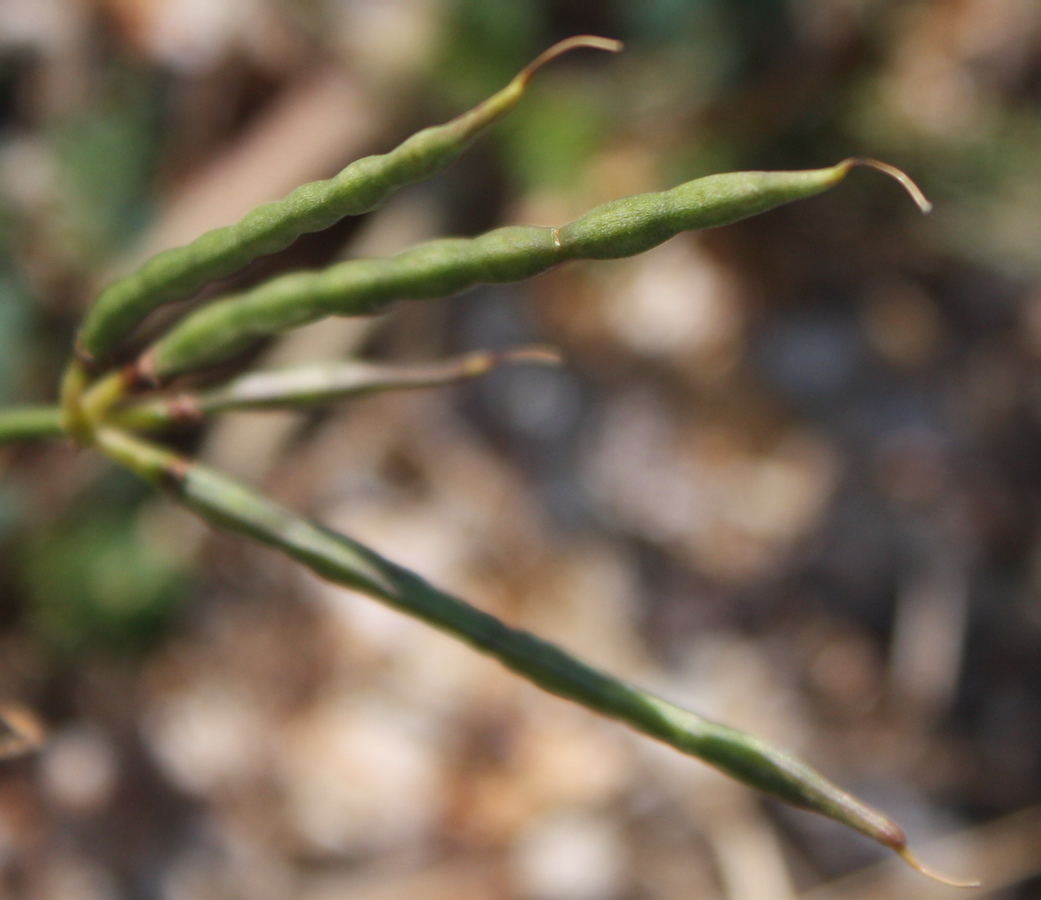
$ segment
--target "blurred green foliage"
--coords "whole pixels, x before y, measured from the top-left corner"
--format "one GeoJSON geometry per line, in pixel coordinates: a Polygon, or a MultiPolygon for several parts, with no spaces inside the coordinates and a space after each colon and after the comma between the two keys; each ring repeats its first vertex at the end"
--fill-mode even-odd
{"type": "Polygon", "coordinates": [[[47,529],[26,537],[21,554],[21,577],[30,605],[30,618],[38,635],[59,654],[76,654],[105,648],[123,651],[145,650],[161,637],[180,604],[188,584],[183,566],[170,554],[168,537],[147,526],[148,504],[141,504],[141,491],[121,473],[110,473],[66,516],[47,529]]]}
{"type": "Polygon", "coordinates": [[[33,320],[33,299],[24,288],[14,272],[0,264],[0,403],[11,403],[21,394],[24,375],[27,370],[31,347],[26,343],[33,320]]]}
{"type": "Polygon", "coordinates": [[[439,87],[452,102],[463,108],[469,107],[503,85],[547,44],[548,25],[543,4],[537,0],[517,0],[504,4],[496,0],[455,0],[444,31],[446,36],[437,68],[439,87]]]}
{"type": "Polygon", "coordinates": [[[547,189],[566,191],[580,181],[586,172],[590,159],[597,150],[603,149],[609,131],[610,113],[603,93],[579,82],[539,84],[504,124],[501,130],[506,165],[517,182],[517,188],[523,192],[547,189]]]}
{"type": "Polygon", "coordinates": [[[162,143],[163,81],[155,72],[117,65],[104,81],[104,87],[91,95],[89,101],[72,116],[62,121],[51,135],[53,154],[59,184],[57,216],[75,255],[89,265],[100,266],[144,229],[150,218],[152,194],[162,143]]]}

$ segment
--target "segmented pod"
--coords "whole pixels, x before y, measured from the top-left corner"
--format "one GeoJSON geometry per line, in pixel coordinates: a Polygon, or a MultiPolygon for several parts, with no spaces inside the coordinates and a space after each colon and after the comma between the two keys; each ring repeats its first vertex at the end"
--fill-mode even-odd
{"type": "Polygon", "coordinates": [[[518,102],[535,72],[547,62],[572,49],[582,47],[616,51],[622,48],[618,41],[592,36],[576,36],[560,42],[537,58],[498,93],[466,113],[445,124],[421,130],[389,153],[365,157],[351,164],[333,178],[302,185],[283,200],[257,207],[236,224],[209,231],[188,245],[162,252],[145,263],[140,269],[105,288],[86,317],[77,340],[77,354],[88,366],[104,358],[128,331],[158,306],[187,296],[209,281],[233,273],[254,258],[281,250],[302,234],[324,229],[344,217],[369,212],[386,203],[399,188],[437,175],[468,147],[471,142],[518,102]]]}
{"type": "MultiPolygon", "coordinates": [[[[430,299],[454,293],[476,284],[520,281],[568,260],[618,258],[642,253],[681,232],[724,225],[821,192],[839,183],[854,165],[871,165],[906,180],[904,174],[873,161],[850,159],[828,168],[799,171],[727,173],[700,178],[667,191],[634,195],[605,203],[563,227],[507,226],[477,237],[434,240],[389,258],[351,260],[318,273],[294,273],[271,281],[250,291],[214,302],[187,317],[158,342],[137,366],[140,379],[156,381],[221,361],[260,338],[332,315],[357,315],[375,312],[394,299],[430,299]]],[[[917,188],[909,185],[912,195],[918,199],[917,188]]]]}

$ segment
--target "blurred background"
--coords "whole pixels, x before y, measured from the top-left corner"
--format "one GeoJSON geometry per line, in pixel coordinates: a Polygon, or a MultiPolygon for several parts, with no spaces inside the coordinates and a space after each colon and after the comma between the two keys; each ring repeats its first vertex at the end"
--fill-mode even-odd
{"type": "MultiPolygon", "coordinates": [[[[636,260],[568,265],[524,284],[479,288],[450,300],[400,306],[382,319],[322,322],[257,351],[250,361],[269,365],[353,356],[403,361],[538,342],[561,350],[562,367],[515,366],[459,388],[376,397],[316,413],[235,415],[174,442],[356,537],[445,587],[675,701],[783,744],[904,824],[923,859],[954,874],[985,879],[984,897],[1041,898],[1041,39],[1041,7],[1033,0],[510,0],[0,0],[0,402],[51,402],[77,321],[101,284],[143,259],[472,106],[558,38],[587,31],[626,40],[621,56],[578,51],[541,72],[519,107],[434,182],[406,189],[382,211],[307,237],[208,293],[353,255],[391,254],[429,236],[474,234],[503,223],[561,224],[603,200],[729,169],[815,167],[853,155],[878,156],[911,172],[937,206],[928,219],[884,176],[858,170],[836,191],[732,227],[677,238],[636,260]]],[[[275,554],[204,527],[95,455],[58,444],[5,448],[0,456],[0,697],[9,716],[35,712],[50,732],[42,751],[0,766],[0,895],[21,900],[391,900],[732,900],[952,897],[838,825],[765,801],[695,762],[539,691],[432,630],[309,576],[275,554]]]]}

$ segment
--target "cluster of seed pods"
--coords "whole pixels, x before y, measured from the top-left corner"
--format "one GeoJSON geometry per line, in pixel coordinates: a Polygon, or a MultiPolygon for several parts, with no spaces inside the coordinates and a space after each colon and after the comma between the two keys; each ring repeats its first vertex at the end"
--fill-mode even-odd
{"type": "Polygon", "coordinates": [[[683,231],[720,226],[830,189],[859,164],[877,168],[899,180],[925,212],[929,203],[903,173],[875,160],[849,159],[827,168],[779,172],[743,172],[708,176],[662,191],[611,200],[562,227],[510,226],[474,238],[433,240],[391,258],[351,260],[321,272],[288,274],[240,294],[217,299],[185,317],[128,367],[112,368],[122,340],[159,305],[187,297],[209,281],[233,273],[254,258],[286,247],[298,236],[381,206],[400,188],[440,172],[482,132],[520,99],[531,77],[544,63],[575,47],[620,50],[618,41],[581,35],[552,46],[491,99],[446,124],[421,131],[390,152],[356,161],[332,179],[302,186],[283,201],[259,207],[235,225],[209,232],[187,246],[163,252],[102,292],[83,323],[63,391],[63,409],[27,409],[0,415],[0,441],[68,434],[122,463],[210,522],[273,546],[328,580],[356,589],[456,636],[546,690],[624,723],[783,801],[836,819],[890,848],[931,877],[959,885],[924,869],[910,853],[902,829],[788,754],[754,736],[705,719],[592,666],[539,637],[511,627],[343,536],[281,507],[254,490],[137,434],[237,408],[268,408],[323,402],[359,393],[440,384],[480,374],[503,362],[552,362],[551,355],[536,349],[503,355],[477,354],[433,366],[392,368],[352,363],[278,372],[250,373],[202,393],[135,396],[140,387],[158,388],[172,377],[218,363],[260,339],[328,316],[369,314],[394,300],[441,297],[480,283],[518,281],[570,260],[618,258],[638,254],[683,231]]]}

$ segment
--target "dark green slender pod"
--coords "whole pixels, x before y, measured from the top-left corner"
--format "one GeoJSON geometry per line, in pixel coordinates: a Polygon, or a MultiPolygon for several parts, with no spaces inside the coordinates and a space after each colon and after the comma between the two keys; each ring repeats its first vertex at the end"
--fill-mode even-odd
{"type": "Polygon", "coordinates": [[[324,229],[345,216],[366,213],[383,205],[402,187],[431,177],[442,171],[485,130],[518,102],[535,72],[547,62],[572,49],[584,47],[616,51],[622,47],[619,41],[584,35],[563,40],[537,58],[498,93],[466,113],[445,124],[421,130],[389,153],[360,158],[331,179],[302,185],[283,200],[257,207],[236,224],[209,231],[189,244],[157,254],[135,272],[113,283],[100,294],[84,321],[77,340],[77,353],[87,365],[103,359],[126,333],[158,306],[188,296],[209,281],[231,274],[254,258],[281,250],[302,234],[324,229]]]}
{"type": "Polygon", "coordinates": [[[253,490],[212,469],[178,457],[169,451],[107,427],[97,431],[98,447],[155,484],[166,488],[177,500],[207,520],[281,550],[322,577],[368,595],[456,637],[545,690],[627,724],[634,729],[712,765],[740,781],[791,804],[832,818],[893,849],[921,869],[908,851],[903,830],[884,815],[868,807],[801,762],[759,738],[700,717],[586,663],[561,648],[530,633],[512,627],[461,600],[435,588],[419,576],[387,560],[353,540],[295,514],[253,490]]]}
{"type": "Polygon", "coordinates": [[[477,284],[519,281],[567,260],[617,258],[641,253],[681,232],[727,224],[821,192],[838,184],[855,164],[873,164],[860,160],[847,160],[832,167],[805,171],[743,172],[707,176],[666,191],[625,197],[603,204],[564,227],[508,226],[471,239],[442,239],[429,242],[390,258],[352,260],[318,273],[296,273],[277,278],[250,291],[215,302],[189,316],[164,336],[138,364],[141,379],[160,380],[223,360],[260,338],[328,316],[370,314],[395,299],[424,299],[444,296],[477,284]]]}
{"type": "Polygon", "coordinates": [[[60,437],[66,433],[63,423],[62,408],[55,406],[24,406],[0,409],[0,445],[11,443],[60,437]]]}

